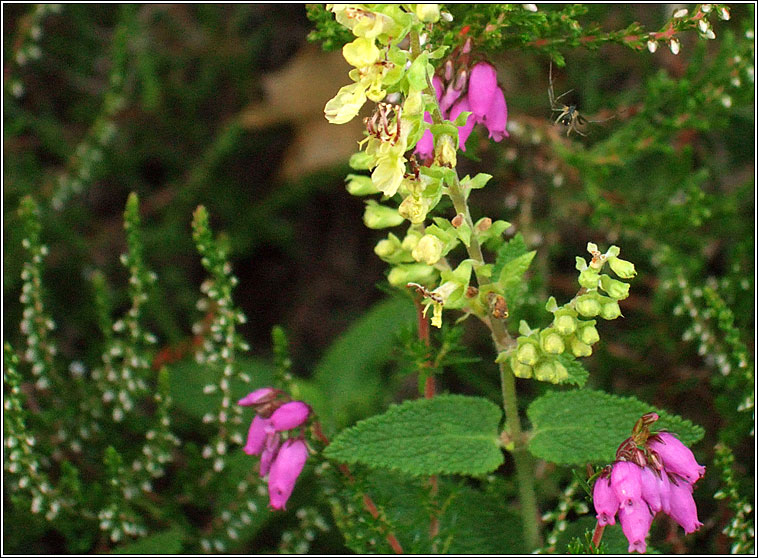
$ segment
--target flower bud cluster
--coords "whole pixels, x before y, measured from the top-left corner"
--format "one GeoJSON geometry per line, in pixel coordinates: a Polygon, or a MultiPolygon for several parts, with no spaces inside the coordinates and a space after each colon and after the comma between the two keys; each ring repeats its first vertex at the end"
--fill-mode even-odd
{"type": "Polygon", "coordinates": [[[308,451],[301,431],[297,437],[292,437],[292,431],[301,428],[311,415],[311,408],[302,401],[287,401],[284,393],[273,388],[265,387],[254,391],[238,401],[239,406],[253,406],[257,413],[250,426],[246,443],[242,451],[249,455],[261,455],[259,473],[262,478],[268,476],[268,485],[270,504],[273,509],[284,509],[307,459],[308,451]]]}
{"type": "Polygon", "coordinates": [[[596,316],[610,321],[622,315],[618,302],[629,296],[629,284],[601,273],[606,262],[618,277],[628,279],[637,274],[632,263],[618,258],[619,248],[613,245],[605,254],[601,254],[594,243],[588,243],[588,250],[593,256],[589,264],[582,258],[577,258],[577,268],[579,272],[580,294],[570,302],[560,307],[552,296],[548,301],[546,309],[553,313],[553,320],[550,326],[544,329],[531,329],[526,322],[522,322],[516,348],[502,353],[497,362],[508,361],[515,376],[557,383],[565,382],[569,377],[568,371],[559,357],[566,352],[575,357],[586,357],[592,355],[592,346],[600,340],[596,325],[596,316]]]}
{"type": "Polygon", "coordinates": [[[599,525],[613,525],[617,515],[629,544],[629,552],[636,551],[642,553],[646,551],[646,538],[655,515],[659,512],[670,515],[688,534],[698,530],[702,524],[697,517],[697,509],[692,495],[694,484],[705,474],[705,467],[698,464],[691,451],[672,434],[667,432],[650,433],[648,427],[659,418],[654,412],[642,417],[633,435],[622,443],[616,455],[617,460],[603,471],[594,486],[593,499],[599,525]]]}

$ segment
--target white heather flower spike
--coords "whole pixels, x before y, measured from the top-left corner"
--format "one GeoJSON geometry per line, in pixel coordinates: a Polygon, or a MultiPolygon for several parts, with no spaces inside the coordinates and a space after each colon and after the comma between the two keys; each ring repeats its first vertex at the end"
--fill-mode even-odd
{"type": "Polygon", "coordinates": [[[536,4],[524,4],[522,5],[525,10],[532,12],[537,12],[538,10],[536,4]]]}
{"type": "Polygon", "coordinates": [[[681,18],[687,15],[688,13],[688,9],[684,8],[678,10],[673,14],[673,18],[681,18]]]}
{"type": "Polygon", "coordinates": [[[670,44],[670,49],[672,53],[672,54],[677,55],[680,51],[680,46],[681,46],[678,40],[678,39],[673,38],[675,39],[671,39],[670,44]]]}
{"type": "Polygon", "coordinates": [[[658,47],[658,43],[657,42],[653,40],[649,40],[647,43],[647,47],[650,53],[655,53],[658,47]]]}

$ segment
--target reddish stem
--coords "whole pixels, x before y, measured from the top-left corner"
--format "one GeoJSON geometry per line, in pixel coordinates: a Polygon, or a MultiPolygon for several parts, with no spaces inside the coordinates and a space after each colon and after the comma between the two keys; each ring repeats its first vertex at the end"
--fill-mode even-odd
{"type": "Polygon", "coordinates": [[[592,543],[595,548],[598,548],[602,539],[604,528],[606,526],[598,524],[597,522],[594,532],[593,531],[592,543]]]}
{"type": "MultiPolygon", "coordinates": [[[[427,347],[431,346],[429,321],[424,315],[424,308],[418,300],[414,300],[417,312],[418,332],[418,337],[427,347]]],[[[429,399],[433,398],[436,392],[436,385],[435,378],[433,373],[428,373],[425,379],[424,392],[425,398],[429,399]]],[[[429,536],[432,540],[439,534],[439,519],[433,509],[430,518],[429,536]]],[[[430,498],[433,502],[438,492],[438,480],[435,474],[430,477],[430,498]]],[[[428,360],[423,366],[430,368],[432,363],[428,360]]]]}
{"type": "MultiPolygon", "coordinates": [[[[424,315],[424,307],[418,300],[414,300],[417,312],[418,338],[428,347],[431,345],[429,320],[424,315]]],[[[436,392],[436,384],[434,375],[430,373],[425,379],[424,392],[425,398],[433,398],[436,392]]],[[[431,366],[431,362],[427,362],[425,363],[426,368],[431,366]]]]}
{"type": "MultiPolygon", "coordinates": [[[[371,514],[373,518],[381,521],[380,515],[377,506],[369,495],[365,493],[363,495],[363,503],[366,510],[371,514]]],[[[404,554],[403,549],[399,541],[393,532],[389,531],[385,535],[386,540],[396,554],[404,554]]],[[[319,421],[314,421],[312,425],[312,432],[317,439],[325,445],[329,445],[330,441],[321,429],[319,421]]],[[[346,477],[350,482],[354,482],[354,478],[349,468],[346,464],[339,464],[338,468],[346,477]]]]}

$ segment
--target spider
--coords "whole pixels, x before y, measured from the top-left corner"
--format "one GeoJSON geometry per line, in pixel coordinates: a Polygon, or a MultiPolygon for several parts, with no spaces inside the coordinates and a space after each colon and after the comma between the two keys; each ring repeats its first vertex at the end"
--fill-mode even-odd
{"type": "Polygon", "coordinates": [[[552,78],[552,62],[551,60],[549,72],[549,86],[548,93],[552,112],[558,112],[559,114],[555,121],[555,124],[561,124],[567,128],[567,138],[572,131],[583,136],[588,135],[580,129],[585,129],[588,123],[594,123],[603,122],[615,117],[615,115],[603,120],[588,120],[581,115],[575,104],[567,105],[558,103],[558,100],[574,90],[572,89],[567,91],[557,97],[554,96],[554,92],[552,78]]]}

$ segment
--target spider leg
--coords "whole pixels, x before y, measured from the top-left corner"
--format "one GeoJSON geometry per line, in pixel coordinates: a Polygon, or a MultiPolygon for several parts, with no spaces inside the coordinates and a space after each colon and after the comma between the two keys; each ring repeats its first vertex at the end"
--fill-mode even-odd
{"type": "Polygon", "coordinates": [[[571,89],[562,94],[553,100],[557,101],[569,93],[573,92],[575,90],[571,89]]]}
{"type": "Polygon", "coordinates": [[[594,123],[600,123],[605,122],[612,119],[616,118],[617,115],[615,114],[607,118],[599,120],[586,120],[587,122],[594,123]]]}

